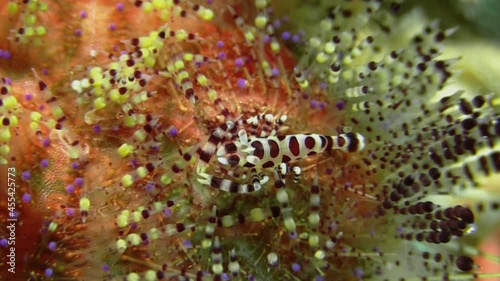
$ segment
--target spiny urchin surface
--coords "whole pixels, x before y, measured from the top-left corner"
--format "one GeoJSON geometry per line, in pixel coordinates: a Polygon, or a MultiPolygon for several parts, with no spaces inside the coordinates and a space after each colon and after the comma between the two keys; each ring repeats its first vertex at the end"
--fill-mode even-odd
{"type": "Polygon", "coordinates": [[[456,30],[441,30],[436,22],[427,22],[417,31],[405,29],[398,15],[402,1],[319,1],[318,6],[268,1],[182,1],[162,0],[121,2],[83,1],[69,7],[57,1],[10,1],[3,10],[2,43],[0,114],[0,162],[14,176],[17,187],[0,200],[2,269],[11,267],[8,218],[16,218],[16,280],[469,280],[500,277],[500,272],[485,272],[476,259],[486,258],[498,263],[498,257],[479,249],[480,241],[498,221],[498,189],[487,188],[500,172],[500,137],[499,97],[496,93],[475,94],[444,91],[453,78],[456,59],[443,59],[443,44],[456,30]],[[280,163],[289,163],[289,171],[281,169],[280,163]],[[7,203],[15,197],[15,209],[7,203]]]}

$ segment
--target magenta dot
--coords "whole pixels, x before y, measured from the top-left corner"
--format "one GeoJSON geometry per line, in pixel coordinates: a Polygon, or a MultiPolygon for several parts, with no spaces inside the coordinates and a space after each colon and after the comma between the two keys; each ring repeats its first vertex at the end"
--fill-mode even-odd
{"type": "Polygon", "coordinates": [[[45,276],[47,277],[51,277],[53,274],[53,270],[51,268],[47,268],[45,271],[45,276]]]}
{"type": "Polygon", "coordinates": [[[359,278],[361,278],[364,274],[363,270],[360,268],[355,268],[354,270],[354,274],[359,278]]]}
{"type": "Polygon", "coordinates": [[[4,238],[0,240],[0,246],[5,248],[8,244],[8,240],[4,238]]]}
{"type": "Polygon", "coordinates": [[[66,187],[66,191],[71,194],[74,193],[75,189],[74,185],[69,185],[67,186],[66,187]]]}
{"type": "Polygon", "coordinates": [[[65,212],[67,213],[65,214],[69,217],[72,217],[74,214],[74,209],[72,208],[67,208],[65,212]]]}
{"type": "Polygon", "coordinates": [[[31,94],[25,94],[25,96],[24,96],[27,101],[31,101],[33,97],[31,94]]]}
{"type": "Polygon", "coordinates": [[[169,208],[165,208],[163,211],[163,215],[165,218],[169,218],[172,214],[172,212],[169,208]]]}
{"type": "Polygon", "coordinates": [[[29,171],[24,171],[22,174],[22,178],[25,180],[29,180],[31,177],[31,175],[29,171]]]}
{"type": "Polygon", "coordinates": [[[80,14],[79,14],[82,19],[88,18],[86,17],[88,16],[86,11],[81,11],[80,14]]]}
{"type": "Polygon", "coordinates": [[[336,103],[336,106],[338,110],[343,110],[345,107],[345,103],[342,101],[340,101],[336,103]]]}
{"type": "Polygon", "coordinates": [[[49,242],[48,246],[49,250],[54,251],[56,250],[56,246],[57,247],[55,242],[54,241],[50,241],[52,242],[49,242]]]}
{"type": "Polygon", "coordinates": [[[46,139],[43,139],[42,143],[44,147],[46,147],[50,146],[50,139],[48,138],[44,138],[46,139]]]}
{"type": "Polygon", "coordinates": [[[82,186],[83,184],[83,178],[78,177],[78,178],[75,179],[74,183],[79,186],[82,186]]]}
{"type": "Polygon", "coordinates": [[[42,68],[41,72],[42,72],[43,75],[48,75],[48,69],[46,68],[42,68]]]}
{"type": "Polygon", "coordinates": [[[310,107],[313,108],[313,109],[318,107],[319,106],[319,102],[316,100],[311,100],[310,103],[310,107]]]}
{"type": "Polygon", "coordinates": [[[217,43],[217,47],[220,48],[224,47],[224,42],[222,41],[218,41],[217,43]]]}
{"type": "Polygon", "coordinates": [[[277,68],[273,68],[271,71],[271,72],[273,76],[277,76],[281,73],[280,72],[277,68]]]}
{"type": "Polygon", "coordinates": [[[77,162],[73,162],[72,164],[72,168],[75,169],[76,169],[80,168],[80,164],[77,162]]]}
{"type": "Polygon", "coordinates": [[[102,270],[105,271],[109,271],[110,268],[108,264],[107,266],[106,264],[102,266],[102,270]]]}
{"type": "Polygon", "coordinates": [[[119,11],[123,11],[124,7],[124,4],[120,2],[121,3],[117,3],[116,5],[116,9],[119,11]]]}
{"type": "Polygon", "coordinates": [[[221,52],[218,54],[218,58],[221,59],[225,59],[226,57],[226,56],[225,52],[221,52]]]}
{"type": "Polygon", "coordinates": [[[96,133],[100,133],[101,131],[101,127],[98,125],[94,125],[92,128],[93,132],[96,133]]]}
{"type": "Polygon", "coordinates": [[[244,64],[244,63],[243,59],[239,58],[238,57],[235,61],[235,65],[238,67],[242,67],[244,64]]]}
{"type": "Polygon", "coordinates": [[[22,200],[23,202],[28,203],[31,201],[31,195],[27,193],[25,193],[24,195],[23,193],[22,200]]]}
{"type": "Polygon", "coordinates": [[[290,39],[291,37],[291,36],[290,32],[283,32],[281,36],[284,41],[285,39],[285,41],[290,39]]]}
{"type": "Polygon", "coordinates": [[[240,89],[243,89],[247,87],[247,81],[244,79],[240,78],[239,80],[238,78],[237,85],[240,89]]]}
{"type": "Polygon", "coordinates": [[[74,34],[77,36],[81,36],[82,34],[82,30],[80,29],[76,29],[78,30],[75,30],[74,34]]]}
{"type": "Polygon", "coordinates": [[[109,30],[112,31],[116,30],[116,25],[114,23],[110,23],[108,27],[109,30]]]}
{"type": "Polygon", "coordinates": [[[46,159],[42,159],[40,163],[40,164],[43,168],[47,168],[49,164],[49,161],[46,159]]]}
{"type": "Polygon", "coordinates": [[[178,135],[178,129],[174,127],[172,127],[169,131],[169,135],[172,137],[174,137],[178,135]]]}

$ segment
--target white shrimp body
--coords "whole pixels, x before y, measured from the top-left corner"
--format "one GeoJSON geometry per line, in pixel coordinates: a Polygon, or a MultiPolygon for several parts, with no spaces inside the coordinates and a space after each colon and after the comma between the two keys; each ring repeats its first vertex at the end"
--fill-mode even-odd
{"type": "Polygon", "coordinates": [[[239,131],[240,139],[233,142],[230,142],[218,148],[216,153],[218,161],[224,165],[228,165],[233,167],[238,166],[248,168],[254,168],[258,171],[265,169],[271,169],[276,167],[283,163],[287,163],[305,158],[328,150],[337,149],[347,152],[354,152],[362,150],[364,146],[364,138],[359,134],[352,133],[342,134],[338,136],[332,136],[316,134],[297,134],[281,136],[274,136],[260,137],[247,139],[245,131],[239,131]]]}
{"type": "MultiPolygon", "coordinates": [[[[249,193],[258,190],[270,179],[264,170],[277,172],[281,177],[289,171],[293,172],[295,183],[299,180],[301,169],[295,165],[288,167],[289,163],[323,152],[333,150],[340,150],[351,153],[361,151],[365,145],[363,135],[351,132],[347,132],[334,136],[315,134],[302,134],[276,135],[280,127],[287,119],[286,115],[276,118],[271,114],[260,114],[247,119],[241,119],[234,122],[230,120],[216,128],[208,138],[207,142],[196,150],[199,159],[196,169],[198,177],[197,181],[201,183],[226,192],[239,193],[249,193]],[[227,174],[237,178],[238,169],[241,173],[241,179],[246,179],[247,175],[251,175],[249,183],[242,183],[209,174],[205,172],[214,155],[219,163],[229,168],[227,174]]],[[[174,172],[180,169],[173,167],[174,172]]]]}

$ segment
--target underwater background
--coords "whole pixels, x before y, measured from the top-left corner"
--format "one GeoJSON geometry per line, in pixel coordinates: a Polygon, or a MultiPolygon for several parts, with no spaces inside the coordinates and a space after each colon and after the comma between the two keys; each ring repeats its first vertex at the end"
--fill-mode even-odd
{"type": "Polygon", "coordinates": [[[499,2],[493,0],[421,1],[222,0],[72,1],[0,0],[0,280],[371,280],[500,280],[500,89],[499,2]]]}

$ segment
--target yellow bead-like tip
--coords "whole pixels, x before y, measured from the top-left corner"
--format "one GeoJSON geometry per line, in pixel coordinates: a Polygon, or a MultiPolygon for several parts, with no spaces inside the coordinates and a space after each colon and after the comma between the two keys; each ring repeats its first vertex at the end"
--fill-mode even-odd
{"type": "Polygon", "coordinates": [[[218,95],[216,91],[212,89],[211,88],[208,92],[208,96],[211,101],[215,101],[213,100],[217,99],[218,95]]]}
{"type": "Polygon", "coordinates": [[[150,228],[149,234],[149,238],[152,240],[157,240],[159,237],[159,230],[156,228],[152,228],[151,230],[150,228]]]}
{"type": "Polygon", "coordinates": [[[167,174],[163,174],[160,179],[160,182],[165,185],[168,185],[172,180],[167,174]]]}
{"type": "Polygon", "coordinates": [[[142,8],[144,12],[148,13],[153,11],[154,7],[152,3],[150,2],[143,2],[141,8],[142,8]]]}
{"type": "Polygon", "coordinates": [[[154,281],[158,280],[157,277],[156,272],[153,270],[148,270],[144,275],[144,280],[147,281],[154,281]]]}
{"type": "Polygon", "coordinates": [[[212,245],[212,241],[207,239],[204,239],[201,244],[201,245],[203,249],[207,249],[211,247],[212,245]]]}
{"type": "Polygon", "coordinates": [[[121,157],[126,157],[131,153],[133,152],[133,146],[130,145],[126,143],[124,143],[118,148],[118,152],[121,157]]]}
{"type": "Polygon", "coordinates": [[[244,34],[246,40],[249,42],[253,42],[255,39],[255,35],[252,33],[254,32],[248,31],[244,34]]]}
{"type": "Polygon", "coordinates": [[[18,116],[12,115],[8,118],[10,118],[10,126],[17,126],[18,124],[19,119],[16,117],[18,116]]]}
{"type": "Polygon", "coordinates": [[[118,239],[116,242],[116,247],[119,253],[122,253],[126,250],[127,246],[127,242],[123,239],[118,239]]]}
{"type": "Polygon", "coordinates": [[[98,78],[102,79],[102,69],[99,67],[93,67],[90,71],[89,73],[90,77],[94,79],[94,80],[98,78]]]}
{"type": "Polygon", "coordinates": [[[197,79],[197,82],[202,86],[206,86],[208,83],[208,79],[206,78],[207,77],[201,74],[199,74],[196,79],[197,79]]]}
{"type": "Polygon", "coordinates": [[[281,49],[281,48],[280,44],[276,41],[272,41],[270,45],[271,46],[271,50],[275,53],[279,53],[281,49]]]}
{"type": "Polygon", "coordinates": [[[176,30],[175,37],[178,41],[183,41],[187,39],[187,35],[188,35],[186,31],[182,29],[181,29],[177,31],[176,30]]]}
{"type": "Polygon", "coordinates": [[[147,136],[145,132],[142,129],[137,131],[134,134],[135,139],[136,139],[141,142],[143,142],[146,138],[147,136]]]}
{"type": "Polygon", "coordinates": [[[260,15],[256,17],[254,21],[254,24],[257,28],[262,29],[266,27],[268,20],[268,18],[264,15],[260,15]]]}
{"type": "Polygon", "coordinates": [[[9,141],[11,138],[11,134],[9,128],[3,128],[0,132],[0,141],[9,141]]]}
{"type": "Polygon", "coordinates": [[[325,258],[325,256],[326,256],[324,251],[320,250],[319,250],[315,252],[314,256],[317,260],[321,260],[325,258]]]}
{"type": "Polygon", "coordinates": [[[293,218],[286,218],[284,221],[284,225],[285,229],[289,232],[295,232],[296,228],[296,224],[293,218]]]}
{"type": "Polygon", "coordinates": [[[80,199],[79,205],[81,210],[84,211],[88,211],[90,206],[90,200],[86,197],[84,197],[80,199]]]}
{"type": "Polygon", "coordinates": [[[212,10],[205,8],[201,11],[201,18],[206,21],[210,21],[214,18],[214,14],[212,10]]]}
{"type": "Polygon", "coordinates": [[[127,127],[134,127],[136,124],[136,120],[131,116],[126,116],[124,119],[124,126],[127,127]]]}
{"type": "Polygon", "coordinates": [[[184,68],[185,66],[183,61],[181,60],[177,60],[176,62],[175,60],[174,66],[176,70],[180,70],[184,68]]]}
{"type": "Polygon", "coordinates": [[[194,55],[191,53],[185,53],[183,56],[183,60],[186,61],[192,61],[194,59],[194,55]]]}
{"type": "Polygon", "coordinates": [[[132,233],[127,236],[127,240],[132,244],[130,245],[136,246],[140,244],[141,240],[140,236],[136,233],[132,233]]]}
{"type": "Polygon", "coordinates": [[[8,13],[11,14],[16,14],[18,12],[18,8],[19,8],[18,4],[14,2],[9,2],[7,6],[8,13]]]}
{"type": "Polygon", "coordinates": [[[7,96],[3,101],[3,106],[8,110],[14,109],[17,105],[18,103],[17,99],[13,96],[7,96]]]}
{"type": "Polygon", "coordinates": [[[99,97],[94,100],[94,107],[99,110],[104,108],[106,107],[106,103],[104,97],[99,97]]]}
{"type": "Polygon", "coordinates": [[[5,145],[0,146],[0,154],[4,155],[8,155],[10,152],[10,146],[5,144],[5,145]]]}
{"type": "Polygon", "coordinates": [[[55,222],[51,222],[48,227],[49,232],[53,232],[52,233],[56,231],[58,226],[59,225],[55,222]]]}
{"type": "Polygon", "coordinates": [[[146,177],[148,173],[146,168],[144,167],[138,167],[136,171],[139,177],[142,178],[146,177]]]}
{"type": "Polygon", "coordinates": [[[265,9],[267,6],[267,0],[256,0],[255,3],[256,8],[261,9],[265,9]]]}
{"type": "Polygon", "coordinates": [[[326,62],[328,60],[329,56],[323,52],[321,52],[317,54],[316,58],[316,62],[320,64],[322,64],[326,62]]]}
{"type": "Polygon", "coordinates": [[[36,36],[37,35],[42,36],[46,34],[46,30],[44,26],[37,26],[35,29],[36,36]]]}
{"type": "Polygon", "coordinates": [[[266,218],[261,208],[255,208],[250,211],[250,215],[254,222],[255,221],[261,221],[266,218]]]}
{"type": "Polygon", "coordinates": [[[133,183],[133,179],[131,175],[129,174],[124,175],[121,179],[121,182],[124,187],[128,187],[132,185],[133,183]]]}
{"type": "Polygon", "coordinates": [[[164,0],[154,0],[151,2],[154,8],[157,9],[162,9],[166,8],[166,1],[164,0]]]}
{"type": "Polygon", "coordinates": [[[232,216],[228,215],[224,216],[223,216],[221,220],[222,221],[222,225],[225,227],[230,227],[234,225],[234,221],[232,216]]]}
{"type": "Polygon", "coordinates": [[[36,112],[32,112],[30,115],[31,120],[35,122],[39,122],[41,120],[42,114],[38,112],[34,111],[36,112]]]}
{"type": "Polygon", "coordinates": [[[119,228],[120,227],[126,227],[128,224],[128,216],[124,215],[125,214],[121,214],[117,217],[116,222],[119,228]]]}

